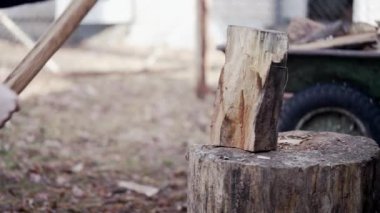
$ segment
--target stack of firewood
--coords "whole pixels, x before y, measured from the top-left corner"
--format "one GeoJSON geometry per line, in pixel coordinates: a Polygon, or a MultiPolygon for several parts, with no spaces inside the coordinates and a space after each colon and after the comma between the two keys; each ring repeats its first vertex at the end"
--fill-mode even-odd
{"type": "Polygon", "coordinates": [[[291,44],[289,49],[296,50],[304,50],[327,49],[344,49],[367,50],[373,50],[378,48],[378,40],[380,33],[379,27],[364,23],[354,23],[340,20],[327,24],[320,23],[309,19],[294,19],[290,24],[287,31],[288,31],[289,39],[291,44]]]}

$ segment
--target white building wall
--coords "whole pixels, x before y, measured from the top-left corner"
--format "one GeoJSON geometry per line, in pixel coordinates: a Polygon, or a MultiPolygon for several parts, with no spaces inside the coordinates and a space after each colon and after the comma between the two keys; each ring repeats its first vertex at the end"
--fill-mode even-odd
{"type": "Polygon", "coordinates": [[[308,0],[280,0],[282,5],[281,11],[282,15],[285,20],[290,20],[294,18],[305,17],[307,16],[307,6],[308,0]]]}
{"type": "MultiPolygon", "coordinates": [[[[196,32],[196,0],[112,0],[115,1],[128,1],[131,6],[121,11],[114,11],[131,14],[123,17],[128,20],[126,25],[131,28],[125,38],[125,41],[130,44],[146,46],[153,46],[166,45],[170,47],[192,49],[195,47],[196,32]]],[[[223,43],[226,39],[226,29],[228,25],[238,25],[264,28],[273,25],[276,19],[276,0],[212,0],[210,11],[210,40],[216,44],[223,43]]],[[[8,14],[17,21],[24,30],[38,37],[53,20],[55,11],[62,11],[57,9],[61,2],[65,2],[68,0],[55,0],[59,2],[49,1],[42,3],[27,5],[4,10],[8,14]]],[[[0,25],[0,37],[3,30],[0,25]]],[[[100,13],[106,10],[99,9],[100,13]]],[[[300,1],[298,0],[288,0],[291,1],[300,1]]],[[[103,15],[109,17],[109,15],[103,15]]]]}
{"type": "Polygon", "coordinates": [[[353,17],[354,22],[363,22],[371,24],[377,26],[377,21],[380,21],[380,1],[378,0],[355,0],[354,2],[353,17]]]}
{"type": "MultiPolygon", "coordinates": [[[[132,8],[133,4],[131,0],[110,0],[104,1],[98,1],[89,14],[85,18],[82,22],[82,24],[125,24],[130,22],[132,18],[132,8]]],[[[61,17],[61,15],[73,0],[55,0],[55,18],[61,17]]]]}
{"type": "Polygon", "coordinates": [[[211,20],[212,24],[211,29],[215,43],[219,44],[225,42],[226,38],[226,30],[228,25],[236,25],[252,27],[260,28],[264,28],[272,26],[276,20],[276,0],[213,0],[211,10],[211,20]]]}
{"type": "MultiPolygon", "coordinates": [[[[131,29],[131,33],[126,40],[134,44],[143,45],[158,45],[163,44],[177,48],[194,48],[196,36],[196,0],[138,0],[137,4],[135,21],[131,29]]],[[[227,0],[212,0],[210,11],[210,22],[209,26],[210,32],[210,40],[216,44],[223,43],[226,39],[226,29],[228,25],[238,25],[264,28],[273,25],[275,21],[275,4],[276,0],[241,0],[237,1],[227,0]]]]}
{"type": "Polygon", "coordinates": [[[195,10],[195,0],[137,0],[136,4],[134,21],[131,26],[130,34],[127,36],[126,41],[133,44],[147,46],[166,45],[181,48],[190,48],[194,46],[195,28],[196,15],[195,10]]]}

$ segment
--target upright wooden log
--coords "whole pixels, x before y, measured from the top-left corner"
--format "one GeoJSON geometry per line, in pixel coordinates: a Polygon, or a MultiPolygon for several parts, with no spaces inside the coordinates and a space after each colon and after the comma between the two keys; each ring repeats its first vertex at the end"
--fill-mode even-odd
{"type": "Polygon", "coordinates": [[[277,124],[282,101],[283,90],[285,86],[286,76],[286,56],[288,45],[287,34],[274,31],[264,31],[256,30],[244,27],[230,26],[228,29],[228,38],[226,50],[226,61],[220,77],[215,105],[215,109],[211,127],[211,144],[239,148],[250,151],[267,151],[276,149],[277,137],[277,124]]]}
{"type": "Polygon", "coordinates": [[[356,137],[333,133],[290,132],[280,136],[278,151],[265,152],[256,154],[237,149],[220,147],[198,145],[191,147],[189,154],[188,213],[250,213],[254,212],[267,213],[277,212],[288,213],[325,213],[329,212],[342,213],[352,213],[375,212],[380,210],[380,201],[378,188],[380,181],[379,161],[380,151],[377,145],[373,140],[362,137],[356,137]]]}

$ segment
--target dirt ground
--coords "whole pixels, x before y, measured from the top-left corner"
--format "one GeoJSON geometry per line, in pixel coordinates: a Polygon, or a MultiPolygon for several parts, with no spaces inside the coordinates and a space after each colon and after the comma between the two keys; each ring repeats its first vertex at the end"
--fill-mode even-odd
{"type": "MultiPolygon", "coordinates": [[[[56,74],[42,73],[27,89],[20,99],[20,110],[0,133],[0,212],[186,212],[186,151],[188,146],[195,143],[205,143],[208,139],[208,128],[213,99],[212,95],[202,101],[196,98],[194,92],[194,70],[185,68],[190,64],[180,64],[176,63],[168,72],[122,72],[103,74],[86,73],[78,74],[56,74]],[[136,183],[157,187],[160,192],[150,197],[119,186],[120,181],[132,181],[136,183]]],[[[82,66],[69,57],[80,57],[81,53],[72,54],[74,50],[67,50],[56,58],[61,65],[64,61],[67,66],[78,67],[83,70],[91,70],[97,63],[96,58],[102,59],[100,53],[91,56],[83,54],[82,66]]],[[[17,53],[4,55],[0,59],[3,77],[22,55],[21,47],[0,42],[0,47],[11,47],[17,53]]],[[[112,57],[111,62],[100,62],[105,69],[118,59],[117,71],[129,66],[123,62],[123,56],[112,57]]]]}

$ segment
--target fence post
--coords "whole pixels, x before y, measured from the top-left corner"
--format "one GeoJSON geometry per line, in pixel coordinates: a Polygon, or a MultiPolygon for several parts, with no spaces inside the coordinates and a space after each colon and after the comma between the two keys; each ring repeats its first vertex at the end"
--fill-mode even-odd
{"type": "Polygon", "coordinates": [[[209,2],[212,0],[196,0],[197,8],[197,24],[196,22],[197,28],[196,61],[197,80],[196,91],[197,97],[201,99],[205,98],[208,91],[206,76],[207,65],[208,61],[208,56],[207,52],[208,48],[208,26],[209,6],[209,2]]]}

